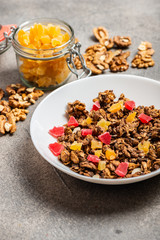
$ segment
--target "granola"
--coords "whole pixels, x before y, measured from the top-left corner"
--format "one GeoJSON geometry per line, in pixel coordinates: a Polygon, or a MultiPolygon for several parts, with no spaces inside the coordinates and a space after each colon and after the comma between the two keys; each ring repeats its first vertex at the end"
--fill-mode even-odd
{"type": "Polygon", "coordinates": [[[64,126],[58,134],[58,128],[56,128],[57,139],[56,148],[54,148],[54,144],[51,144],[50,149],[58,158],[61,162],[69,167],[72,171],[85,176],[96,178],[106,178],[110,179],[134,177],[147,174],[160,168],[160,111],[153,106],[148,107],[142,106],[136,107],[134,101],[130,101],[124,94],[121,94],[118,100],[115,100],[116,96],[112,90],[108,90],[99,93],[97,97],[93,101],[93,107],[89,113],[86,109],[85,104],[77,100],[72,103],[68,103],[68,108],[67,112],[70,120],[64,126]]]}

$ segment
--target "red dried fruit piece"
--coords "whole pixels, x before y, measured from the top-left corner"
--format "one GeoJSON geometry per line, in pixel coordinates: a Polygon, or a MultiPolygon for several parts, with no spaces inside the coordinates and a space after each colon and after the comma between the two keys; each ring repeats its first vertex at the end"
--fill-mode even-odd
{"type": "Polygon", "coordinates": [[[100,104],[97,100],[96,103],[95,101],[92,107],[91,112],[93,110],[98,111],[96,110],[100,109],[100,104]]]}
{"type": "Polygon", "coordinates": [[[81,132],[82,136],[91,135],[92,135],[92,129],[82,129],[81,132]]]}
{"type": "Polygon", "coordinates": [[[138,117],[142,123],[147,123],[153,119],[149,116],[143,113],[141,113],[138,117]]]}
{"type": "Polygon", "coordinates": [[[111,141],[111,136],[109,132],[106,132],[98,136],[98,137],[101,141],[102,142],[105,144],[109,145],[111,141]]]}
{"type": "Polygon", "coordinates": [[[127,173],[129,163],[127,162],[124,162],[120,163],[115,171],[116,174],[121,177],[125,177],[125,176],[127,173]]]}
{"type": "Polygon", "coordinates": [[[60,155],[61,152],[64,148],[65,147],[61,144],[56,142],[52,144],[49,144],[49,148],[52,153],[56,156],[60,155]]]}
{"type": "Polygon", "coordinates": [[[90,155],[92,154],[88,155],[87,159],[92,162],[95,163],[97,163],[101,160],[95,155],[90,155]]]}
{"type": "Polygon", "coordinates": [[[54,128],[49,130],[49,134],[56,138],[61,136],[64,135],[64,127],[52,127],[54,128]]]}
{"type": "Polygon", "coordinates": [[[72,116],[71,116],[67,124],[69,126],[75,126],[75,127],[79,126],[79,124],[76,119],[72,116]]]}
{"type": "Polygon", "coordinates": [[[125,104],[125,108],[129,110],[133,110],[133,109],[135,106],[135,102],[133,101],[126,101],[125,104]]]}

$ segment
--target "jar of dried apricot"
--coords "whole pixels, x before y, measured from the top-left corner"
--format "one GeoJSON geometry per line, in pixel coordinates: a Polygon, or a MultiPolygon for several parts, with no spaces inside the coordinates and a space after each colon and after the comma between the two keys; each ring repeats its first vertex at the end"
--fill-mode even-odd
{"type": "Polygon", "coordinates": [[[14,31],[12,39],[12,44],[16,53],[17,62],[18,68],[20,75],[21,80],[29,87],[36,87],[44,90],[46,89],[48,90],[53,89],[63,84],[70,78],[71,72],[75,74],[77,78],[81,78],[85,73],[90,76],[90,70],[86,66],[83,57],[80,53],[80,43],[75,43],[74,31],[71,26],[64,22],[56,19],[35,19],[30,21],[29,21],[22,24],[14,31]],[[83,67],[83,71],[80,75],[77,71],[74,64],[74,57],[79,56],[83,67]]]}

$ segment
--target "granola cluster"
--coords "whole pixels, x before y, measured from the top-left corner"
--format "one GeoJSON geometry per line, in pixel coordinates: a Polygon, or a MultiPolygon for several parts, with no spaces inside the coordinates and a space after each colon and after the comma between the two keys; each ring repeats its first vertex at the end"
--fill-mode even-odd
{"type": "Polygon", "coordinates": [[[154,66],[154,61],[151,56],[154,54],[154,49],[152,49],[152,44],[149,42],[141,42],[141,43],[138,48],[138,50],[139,50],[137,55],[136,55],[132,61],[132,67],[137,68],[135,67],[140,68],[146,68],[154,66]]]}
{"type": "Polygon", "coordinates": [[[122,93],[116,102],[114,92],[111,90],[107,90],[99,93],[97,97],[93,100],[94,104],[92,109],[89,113],[85,108],[85,104],[77,100],[72,103],[68,103],[68,108],[67,112],[69,116],[70,120],[64,127],[64,134],[58,135],[58,144],[62,147],[61,151],[57,154],[60,161],[65,165],[75,172],[85,176],[97,178],[107,178],[112,179],[124,177],[126,178],[140,176],[151,172],[160,168],[160,110],[156,110],[154,106],[147,107],[143,106],[136,107],[134,101],[130,101],[122,93]],[[125,166],[126,173],[122,175],[125,166]]]}
{"type": "MultiPolygon", "coordinates": [[[[110,69],[111,72],[120,72],[125,71],[129,68],[129,64],[127,61],[128,56],[129,58],[130,52],[128,51],[124,52],[123,50],[127,48],[131,45],[131,38],[128,36],[116,36],[112,38],[110,38],[107,29],[101,26],[96,28],[94,28],[93,31],[95,38],[100,42],[98,43],[88,47],[83,55],[84,59],[85,59],[86,65],[92,72],[92,74],[102,74],[105,70],[110,69]]],[[[154,62],[152,58],[150,57],[153,55],[154,51],[152,48],[152,44],[148,42],[142,42],[138,49],[139,49],[138,55],[136,55],[134,59],[132,61],[132,67],[136,67],[140,68],[144,67],[146,68],[149,66],[153,66],[154,62]]],[[[81,61],[80,60],[77,56],[74,60],[75,65],[77,69],[82,69],[81,61]]]]}
{"type": "Polygon", "coordinates": [[[28,108],[32,103],[33,105],[37,99],[44,94],[44,92],[40,90],[38,90],[34,88],[28,88],[20,84],[12,84],[6,87],[6,92],[8,96],[8,101],[1,99],[4,97],[5,93],[1,88],[0,91],[0,134],[4,134],[8,132],[12,135],[16,130],[16,122],[25,120],[29,111],[25,108],[28,108]]]}

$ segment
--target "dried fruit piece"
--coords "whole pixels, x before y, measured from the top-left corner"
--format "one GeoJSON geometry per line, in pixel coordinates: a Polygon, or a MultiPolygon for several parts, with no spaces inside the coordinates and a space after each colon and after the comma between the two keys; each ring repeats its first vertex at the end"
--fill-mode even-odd
{"type": "Polygon", "coordinates": [[[127,173],[129,163],[127,162],[121,162],[118,166],[116,170],[115,171],[116,174],[121,177],[125,177],[125,176],[127,173]]]}
{"type": "Polygon", "coordinates": [[[113,151],[115,150],[113,150],[109,148],[108,148],[105,153],[105,155],[107,159],[108,160],[112,160],[116,159],[116,153],[113,151]]]}
{"type": "Polygon", "coordinates": [[[82,143],[78,143],[77,141],[74,141],[70,147],[71,150],[76,150],[80,151],[82,147],[82,143]]]}
{"type": "Polygon", "coordinates": [[[109,145],[111,141],[111,136],[109,132],[106,132],[98,136],[98,137],[101,141],[102,142],[105,144],[109,145]]]}
{"type": "Polygon", "coordinates": [[[75,117],[71,116],[69,119],[69,120],[67,124],[68,126],[72,126],[76,127],[80,125],[79,124],[77,120],[76,121],[75,117]]]}
{"type": "Polygon", "coordinates": [[[141,113],[138,117],[142,123],[147,123],[152,120],[152,117],[149,116],[143,113],[141,113]]]}
{"type": "Polygon", "coordinates": [[[94,102],[94,103],[92,107],[91,112],[93,110],[98,111],[96,110],[100,109],[100,105],[99,101],[98,101],[94,102]]]}
{"type": "Polygon", "coordinates": [[[123,109],[123,100],[121,100],[117,103],[112,105],[108,110],[109,112],[114,113],[122,109],[123,109]]]}
{"type": "Polygon", "coordinates": [[[64,135],[64,127],[63,126],[61,127],[52,127],[54,128],[49,130],[49,134],[56,138],[61,136],[64,135]]]}
{"type": "Polygon", "coordinates": [[[94,149],[92,150],[102,148],[102,143],[101,142],[96,140],[92,140],[91,143],[91,149],[94,149]]]}
{"type": "Polygon", "coordinates": [[[125,108],[129,110],[133,110],[133,109],[135,106],[135,102],[133,101],[126,101],[125,104],[125,108]]]}
{"type": "Polygon", "coordinates": [[[87,117],[87,119],[85,120],[88,125],[92,123],[92,118],[91,117],[87,117]]]}
{"type": "Polygon", "coordinates": [[[56,156],[60,155],[62,150],[64,149],[64,146],[61,144],[56,142],[52,144],[49,144],[49,148],[52,153],[56,156]]]}
{"type": "Polygon", "coordinates": [[[104,38],[107,39],[109,38],[109,35],[107,29],[105,27],[101,27],[101,26],[97,28],[95,27],[93,30],[93,32],[97,40],[104,39],[104,38]]]}
{"type": "Polygon", "coordinates": [[[114,43],[119,47],[124,48],[129,46],[130,44],[131,46],[131,38],[128,36],[124,37],[126,36],[115,36],[113,39],[114,43]]]}
{"type": "Polygon", "coordinates": [[[135,120],[136,112],[132,112],[134,113],[130,113],[127,117],[126,120],[127,124],[129,122],[133,122],[135,120]]]}
{"type": "Polygon", "coordinates": [[[101,157],[100,156],[102,152],[102,150],[95,150],[95,154],[97,157],[101,157]]]}
{"type": "Polygon", "coordinates": [[[97,123],[97,127],[98,126],[102,127],[105,131],[108,130],[108,126],[112,123],[109,121],[104,120],[106,119],[102,119],[97,123]]]}
{"type": "Polygon", "coordinates": [[[97,156],[93,155],[89,154],[91,155],[88,155],[87,160],[93,162],[94,163],[98,163],[100,160],[97,156]]]}
{"type": "Polygon", "coordinates": [[[105,169],[106,165],[106,161],[101,161],[101,159],[98,163],[98,169],[99,171],[103,171],[105,169]]]}
{"type": "Polygon", "coordinates": [[[149,152],[150,142],[148,141],[144,141],[138,144],[138,149],[141,150],[146,154],[149,152]]]}
{"type": "Polygon", "coordinates": [[[82,129],[81,132],[82,136],[92,135],[92,129],[82,129]]]}

